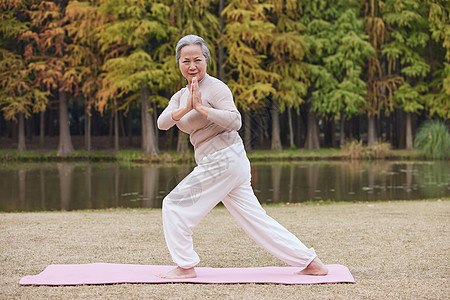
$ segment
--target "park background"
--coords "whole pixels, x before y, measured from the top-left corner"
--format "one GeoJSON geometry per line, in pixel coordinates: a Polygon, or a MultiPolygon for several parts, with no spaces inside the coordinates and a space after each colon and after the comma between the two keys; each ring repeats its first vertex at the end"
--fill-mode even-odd
{"type": "Polygon", "coordinates": [[[213,54],[207,72],[223,80],[232,90],[236,104],[243,116],[243,125],[240,133],[249,152],[254,149],[338,148],[353,140],[352,147],[372,146],[382,143],[389,149],[413,149],[417,131],[430,120],[441,130],[440,141],[444,140],[443,157],[448,156],[450,103],[450,6],[448,1],[411,0],[387,1],[326,0],[312,1],[247,1],[243,0],[161,1],[127,0],[61,1],[2,0],[0,6],[0,109],[0,145],[2,149],[16,148],[20,154],[27,150],[54,150],[57,156],[64,156],[80,150],[90,153],[94,150],[142,149],[142,154],[159,155],[161,150],[184,152],[190,149],[187,136],[174,128],[166,132],[158,131],[154,122],[173,94],[186,84],[179,71],[175,59],[175,44],[185,34],[197,34],[205,39],[213,54]]]}
{"type": "MultiPolygon", "coordinates": [[[[121,197],[144,198],[149,195],[165,196],[183,167],[187,173],[192,165],[180,164],[161,178],[168,182],[158,184],[157,170],[173,166],[103,162],[9,163],[10,158],[67,159],[81,157],[105,159],[105,154],[153,159],[181,154],[190,149],[187,138],[175,128],[165,132],[156,130],[155,120],[173,94],[185,84],[175,61],[175,44],[181,36],[193,33],[204,37],[213,55],[208,73],[223,80],[231,89],[243,118],[242,136],[253,157],[285,153],[294,155],[300,148],[337,147],[307,151],[337,157],[342,155],[337,146],[349,151],[347,157],[361,159],[360,153],[377,158],[386,146],[410,159],[413,147],[424,147],[419,134],[428,122],[441,134],[426,132],[425,137],[442,145],[436,157],[448,157],[448,140],[450,85],[450,1],[407,0],[391,1],[282,1],[189,1],[102,0],[76,1],[0,0],[0,189],[5,200],[0,202],[0,298],[13,299],[57,298],[62,299],[134,299],[138,298],[173,299],[255,299],[449,299],[448,161],[373,161],[359,160],[252,164],[253,175],[269,193],[258,197],[265,201],[280,190],[292,191],[293,199],[303,194],[293,189],[303,186],[312,187],[310,201],[303,203],[280,202],[263,207],[306,244],[316,248],[325,263],[340,263],[349,267],[358,284],[289,286],[283,285],[215,285],[189,284],[145,285],[133,284],[61,287],[20,287],[20,277],[40,273],[47,265],[102,262],[146,264],[172,264],[164,243],[160,210],[148,207],[149,201],[120,202],[121,197]],[[320,190],[313,183],[325,184],[326,190],[345,177],[341,171],[329,172],[332,163],[348,169],[350,181],[344,181],[340,186],[353,188],[342,193],[344,201],[335,203],[336,195],[319,202],[315,197],[320,190]],[[403,191],[427,200],[380,201],[379,192],[403,191]],[[431,192],[424,196],[415,190],[423,185],[431,192]],[[303,176],[293,175],[294,170],[308,170],[303,176]],[[79,202],[87,203],[87,207],[71,206],[79,202]],[[403,181],[392,180],[396,173],[403,181]],[[318,168],[326,170],[319,176],[318,168]],[[104,196],[111,190],[113,197],[104,196]],[[430,194],[440,190],[442,195],[430,194]]],[[[218,207],[196,229],[196,247],[202,257],[202,267],[244,267],[278,265],[279,261],[253,243],[235,223],[225,209],[218,207]]]]}

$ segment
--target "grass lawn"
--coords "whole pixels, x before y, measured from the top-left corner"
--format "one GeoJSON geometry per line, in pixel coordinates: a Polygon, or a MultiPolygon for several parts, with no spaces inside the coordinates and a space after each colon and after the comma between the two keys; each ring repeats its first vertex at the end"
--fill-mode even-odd
{"type": "MultiPolygon", "coordinates": [[[[339,203],[328,205],[305,204],[264,207],[268,213],[295,234],[308,246],[313,246],[325,264],[345,264],[356,278],[357,284],[290,285],[258,284],[129,284],[53,287],[37,286],[19,286],[21,276],[39,274],[48,264],[79,264],[96,262],[142,264],[172,264],[164,241],[160,210],[121,210],[23,213],[0,213],[0,299],[218,299],[448,299],[450,294],[449,274],[450,248],[449,224],[450,200],[429,200],[368,203],[339,203]]],[[[217,206],[194,230],[195,247],[202,260],[199,266],[220,267],[282,266],[285,264],[273,257],[250,240],[237,225],[225,208],[217,206]]]]}

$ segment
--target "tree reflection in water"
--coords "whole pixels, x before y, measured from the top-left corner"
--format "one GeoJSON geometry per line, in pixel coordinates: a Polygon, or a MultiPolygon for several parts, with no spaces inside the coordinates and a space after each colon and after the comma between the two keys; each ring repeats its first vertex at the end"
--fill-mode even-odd
{"type": "MultiPolygon", "coordinates": [[[[117,207],[142,208],[160,208],[163,198],[195,167],[191,165],[172,165],[168,166],[142,165],[130,166],[112,163],[62,163],[48,164],[7,165],[0,168],[0,211],[74,210],[72,209],[99,209],[117,207]]],[[[367,201],[415,199],[450,197],[450,162],[445,161],[431,162],[392,162],[386,161],[364,162],[348,162],[322,161],[318,162],[263,163],[252,163],[252,185],[259,200],[264,203],[296,202],[329,200],[336,201],[367,201]]]]}
{"type": "Polygon", "coordinates": [[[157,189],[158,185],[157,184],[159,171],[157,167],[151,166],[142,166],[142,190],[143,200],[142,207],[150,208],[157,207],[156,199],[155,195],[157,194],[157,189]]]}
{"type": "Polygon", "coordinates": [[[69,210],[71,201],[72,191],[72,174],[74,170],[75,166],[70,163],[57,163],[57,168],[59,176],[60,186],[59,184],[60,190],[60,204],[61,202],[60,210],[69,210]]]}

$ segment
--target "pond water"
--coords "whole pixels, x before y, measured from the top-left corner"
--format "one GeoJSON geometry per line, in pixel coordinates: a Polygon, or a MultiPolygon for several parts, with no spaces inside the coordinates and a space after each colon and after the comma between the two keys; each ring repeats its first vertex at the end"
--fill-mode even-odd
{"type": "MultiPolygon", "coordinates": [[[[162,166],[148,165],[130,166],[114,163],[47,163],[43,164],[20,164],[0,166],[0,212],[93,209],[100,209],[121,207],[132,208],[160,208],[163,199],[192,169],[194,165],[184,165],[162,166]]],[[[252,163],[252,183],[254,191],[261,203],[292,203],[310,201],[364,201],[411,200],[431,198],[450,198],[450,161],[428,162],[394,162],[390,161],[368,162],[346,162],[322,161],[318,162],[263,163],[252,163]]]]}

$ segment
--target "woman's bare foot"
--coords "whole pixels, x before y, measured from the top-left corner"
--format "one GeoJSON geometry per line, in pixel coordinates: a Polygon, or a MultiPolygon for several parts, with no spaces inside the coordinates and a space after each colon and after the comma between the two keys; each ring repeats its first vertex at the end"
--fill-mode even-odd
{"type": "Polygon", "coordinates": [[[328,274],[328,270],[327,268],[321,261],[317,256],[305,269],[296,273],[296,274],[301,275],[309,275],[320,276],[324,276],[328,274]]]}
{"type": "Polygon", "coordinates": [[[175,279],[192,278],[196,278],[197,276],[194,268],[192,268],[184,269],[180,267],[176,267],[176,268],[166,273],[157,275],[158,277],[162,278],[175,279]]]}

